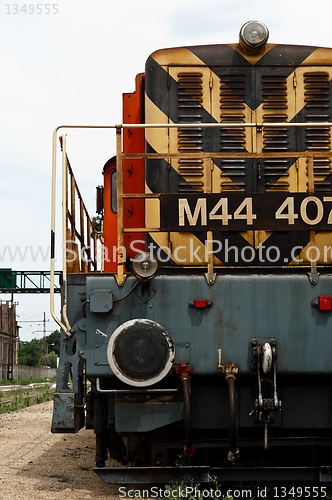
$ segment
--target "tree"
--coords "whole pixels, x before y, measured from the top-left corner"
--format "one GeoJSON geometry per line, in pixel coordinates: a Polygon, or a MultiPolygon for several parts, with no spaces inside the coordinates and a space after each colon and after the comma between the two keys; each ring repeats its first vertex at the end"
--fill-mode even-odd
{"type": "Polygon", "coordinates": [[[20,365],[30,366],[37,367],[41,366],[42,352],[42,344],[41,340],[35,338],[29,342],[20,341],[18,357],[18,361],[20,365]]]}
{"type": "Polygon", "coordinates": [[[94,233],[101,233],[102,229],[102,221],[103,219],[101,215],[97,215],[91,218],[93,219],[91,220],[92,224],[91,235],[89,236],[93,237],[94,235],[94,233]]]}
{"type": "Polygon", "coordinates": [[[48,364],[50,367],[51,368],[56,368],[57,366],[57,358],[58,358],[57,354],[53,351],[51,351],[48,355],[48,364]]]}
{"type": "Polygon", "coordinates": [[[54,351],[54,353],[58,356],[59,356],[60,350],[60,334],[59,330],[56,330],[46,337],[47,346],[48,346],[47,352],[50,351],[54,351]]]}

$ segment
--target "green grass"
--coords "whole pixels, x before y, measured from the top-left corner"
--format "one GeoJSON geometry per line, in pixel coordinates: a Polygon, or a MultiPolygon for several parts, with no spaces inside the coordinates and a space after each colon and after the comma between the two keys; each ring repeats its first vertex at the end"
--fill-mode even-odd
{"type": "Polygon", "coordinates": [[[21,378],[11,380],[3,379],[0,380],[0,386],[15,385],[28,385],[34,383],[40,383],[51,382],[51,383],[56,381],[56,377],[46,378],[37,378],[32,377],[28,378],[20,379],[21,378]]]}
{"type": "Polygon", "coordinates": [[[52,400],[53,399],[54,389],[48,386],[32,387],[27,387],[13,388],[7,391],[0,390],[0,414],[3,414],[52,400]]]}

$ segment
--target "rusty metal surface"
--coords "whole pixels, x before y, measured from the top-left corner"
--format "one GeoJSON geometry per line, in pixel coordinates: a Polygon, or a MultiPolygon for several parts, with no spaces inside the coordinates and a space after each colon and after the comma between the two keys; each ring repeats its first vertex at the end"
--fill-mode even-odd
{"type": "Polygon", "coordinates": [[[75,393],[54,393],[54,409],[52,425],[53,429],[74,429],[74,415],[75,397],[75,393]]]}
{"type": "Polygon", "coordinates": [[[56,392],[54,395],[54,406],[51,431],[54,433],[77,433],[82,426],[82,406],[78,404],[78,395],[74,392],[56,392]]]}

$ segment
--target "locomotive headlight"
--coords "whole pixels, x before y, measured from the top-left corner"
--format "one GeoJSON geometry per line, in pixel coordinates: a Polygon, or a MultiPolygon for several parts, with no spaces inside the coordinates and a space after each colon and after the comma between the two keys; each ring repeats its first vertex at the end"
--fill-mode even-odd
{"type": "Polygon", "coordinates": [[[148,253],[140,253],[133,259],[132,264],[132,268],[133,272],[138,278],[145,279],[151,279],[156,273],[158,269],[158,262],[156,258],[148,253]]]}
{"type": "Polygon", "coordinates": [[[240,32],[239,37],[239,41],[241,46],[244,51],[253,53],[258,52],[264,47],[268,40],[269,34],[267,27],[263,23],[256,21],[249,21],[242,26],[240,32]]]}
{"type": "Polygon", "coordinates": [[[107,349],[107,357],[109,365],[114,375],[119,379],[129,385],[139,387],[145,387],[153,385],[163,379],[170,371],[174,361],[175,351],[173,343],[171,338],[167,332],[160,324],[148,319],[134,319],[126,322],[119,326],[113,333],[109,341],[107,349]]]}

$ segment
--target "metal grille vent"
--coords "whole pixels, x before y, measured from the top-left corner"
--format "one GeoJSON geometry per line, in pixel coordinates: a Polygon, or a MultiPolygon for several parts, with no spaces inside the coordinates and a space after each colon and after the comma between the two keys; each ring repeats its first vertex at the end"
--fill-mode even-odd
{"type": "MultiPolygon", "coordinates": [[[[308,72],[304,74],[304,97],[306,114],[304,120],[314,122],[322,122],[330,120],[330,94],[329,75],[325,72],[308,72]]],[[[330,151],[331,145],[331,135],[330,128],[322,126],[318,128],[314,127],[307,127],[305,130],[305,142],[307,150],[318,151],[330,151]]],[[[331,161],[329,157],[324,158],[314,159],[314,183],[315,191],[332,191],[332,179],[330,178],[331,170],[331,161]]]]}
{"type": "MultiPolygon", "coordinates": [[[[178,85],[177,97],[178,111],[178,123],[202,123],[203,119],[202,111],[203,101],[203,75],[199,72],[182,72],[177,75],[178,85]]],[[[198,159],[182,159],[178,161],[178,172],[185,182],[179,182],[178,187],[178,192],[203,192],[204,188],[204,164],[202,160],[198,159]]],[[[187,128],[185,126],[178,129],[178,135],[177,139],[178,147],[178,151],[183,153],[188,152],[203,151],[203,131],[201,127],[187,128]]]]}
{"type": "Polygon", "coordinates": [[[263,109],[275,110],[288,109],[287,98],[287,76],[282,74],[262,74],[262,87],[263,105],[263,109]]]}
{"type": "MultiPolygon", "coordinates": [[[[262,107],[263,113],[262,117],[264,122],[276,123],[279,122],[288,122],[288,117],[287,113],[288,107],[287,82],[287,75],[279,74],[263,74],[261,82],[262,90],[263,103],[262,107]]],[[[260,173],[261,179],[260,179],[264,189],[270,192],[285,192],[289,191],[289,183],[288,176],[289,162],[286,157],[282,159],[272,158],[263,161],[263,167],[260,173]]],[[[275,128],[263,128],[263,146],[264,152],[285,152],[289,151],[289,129],[277,127],[275,128]]]]}
{"type": "MultiPolygon", "coordinates": [[[[245,107],[246,74],[240,72],[222,73],[219,75],[220,81],[220,122],[237,123],[242,123],[246,122],[245,107]]],[[[247,160],[239,159],[225,159],[220,161],[221,175],[221,191],[223,192],[246,191],[248,190],[248,169],[247,160]]],[[[231,152],[245,152],[247,139],[246,136],[247,132],[245,128],[239,128],[235,129],[220,129],[220,151],[231,152]]]]}

